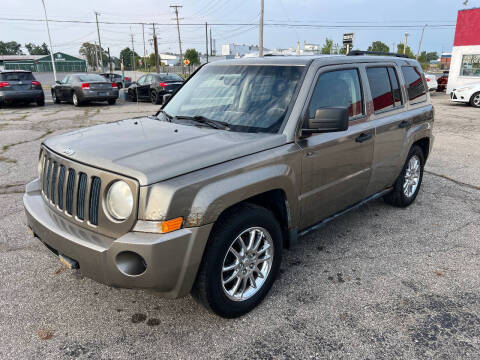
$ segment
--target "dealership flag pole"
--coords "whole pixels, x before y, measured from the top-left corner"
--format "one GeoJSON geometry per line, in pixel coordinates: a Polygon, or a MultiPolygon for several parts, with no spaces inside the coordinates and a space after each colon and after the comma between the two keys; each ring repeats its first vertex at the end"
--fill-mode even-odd
{"type": "Polygon", "coordinates": [[[50,53],[54,77],[55,82],[57,81],[56,70],[53,53],[53,48],[50,34],[48,20],[46,9],[45,2],[46,1],[42,0],[43,7],[44,9],[46,26],[49,39],[50,49],[50,53]]]}

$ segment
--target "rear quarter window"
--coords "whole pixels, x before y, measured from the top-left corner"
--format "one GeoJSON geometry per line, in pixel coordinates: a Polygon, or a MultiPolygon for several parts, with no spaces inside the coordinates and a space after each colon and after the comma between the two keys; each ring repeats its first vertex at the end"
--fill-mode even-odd
{"type": "Polygon", "coordinates": [[[426,101],[426,90],[422,76],[420,71],[416,67],[412,66],[402,66],[402,72],[404,77],[408,95],[410,103],[414,104],[415,103],[426,101]]]}

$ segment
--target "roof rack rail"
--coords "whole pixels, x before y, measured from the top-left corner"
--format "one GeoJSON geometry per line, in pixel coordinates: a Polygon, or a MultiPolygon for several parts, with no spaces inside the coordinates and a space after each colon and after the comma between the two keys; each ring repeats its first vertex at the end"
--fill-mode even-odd
{"type": "Polygon", "coordinates": [[[404,54],[394,53],[387,52],[373,51],[351,50],[347,55],[348,56],[368,55],[375,55],[392,56],[397,57],[408,58],[408,55],[404,54]]]}

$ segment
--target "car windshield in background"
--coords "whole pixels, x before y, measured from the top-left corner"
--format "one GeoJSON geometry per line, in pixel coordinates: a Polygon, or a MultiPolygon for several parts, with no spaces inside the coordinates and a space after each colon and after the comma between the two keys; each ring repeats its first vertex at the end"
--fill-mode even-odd
{"type": "Polygon", "coordinates": [[[179,81],[183,82],[184,81],[182,77],[176,74],[165,74],[167,75],[163,75],[159,76],[160,81],[179,81]]]}
{"type": "Polygon", "coordinates": [[[165,113],[173,117],[175,122],[175,117],[203,117],[211,120],[220,121],[229,125],[230,130],[244,132],[266,132],[273,133],[278,132],[281,127],[299,80],[304,70],[304,66],[270,66],[238,65],[212,65],[203,68],[180,89],[164,108],[165,113]]]}
{"type": "Polygon", "coordinates": [[[83,75],[77,75],[76,78],[81,82],[96,82],[100,81],[101,82],[105,82],[105,78],[102,76],[95,74],[85,74],[83,75]]]}
{"type": "Polygon", "coordinates": [[[12,73],[0,73],[0,80],[3,81],[24,81],[35,80],[35,79],[32,74],[33,73],[14,72],[10,72],[12,73]]]}

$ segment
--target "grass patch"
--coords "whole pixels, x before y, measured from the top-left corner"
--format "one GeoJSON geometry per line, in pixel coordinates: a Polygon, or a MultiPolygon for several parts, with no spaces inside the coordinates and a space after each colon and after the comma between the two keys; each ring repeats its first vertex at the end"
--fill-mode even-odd
{"type": "Polygon", "coordinates": [[[8,158],[1,156],[0,157],[0,162],[11,163],[17,163],[17,160],[15,159],[8,158]]]}

